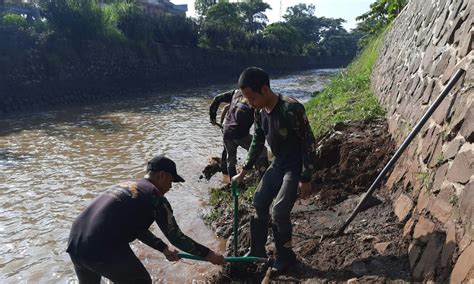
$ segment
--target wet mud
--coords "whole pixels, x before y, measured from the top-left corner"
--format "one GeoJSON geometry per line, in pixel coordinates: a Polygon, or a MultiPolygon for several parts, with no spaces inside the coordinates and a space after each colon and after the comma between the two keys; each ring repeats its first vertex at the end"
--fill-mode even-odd
{"type": "Polygon", "coordinates": [[[201,179],[205,178],[206,180],[210,180],[216,173],[221,172],[222,172],[221,165],[221,158],[217,157],[211,157],[210,159],[209,157],[208,163],[203,170],[201,175],[200,178],[201,179]]]}
{"type": "MultiPolygon", "coordinates": [[[[352,222],[342,236],[321,238],[321,236],[334,233],[350,215],[357,204],[362,193],[365,192],[394,152],[394,145],[388,133],[385,120],[373,120],[359,123],[338,124],[319,140],[319,152],[316,161],[317,168],[313,180],[313,195],[305,200],[297,200],[292,211],[293,233],[293,249],[297,255],[297,262],[284,273],[279,275],[271,274],[266,275],[268,264],[250,265],[236,264],[228,265],[210,280],[214,283],[243,282],[248,283],[272,282],[295,283],[335,282],[344,283],[377,283],[391,281],[412,281],[407,253],[408,243],[402,239],[403,224],[399,223],[393,211],[389,191],[383,187],[378,189],[365,207],[352,222]]],[[[226,255],[232,255],[232,203],[222,199],[213,209],[221,212],[220,217],[208,222],[218,235],[228,239],[226,255]]],[[[249,201],[241,197],[239,211],[239,249],[236,255],[243,256],[250,246],[249,219],[253,209],[249,201]]],[[[274,252],[272,234],[270,227],[266,248],[271,257],[274,252]]],[[[255,177],[249,179],[248,184],[255,182],[255,177]]],[[[228,186],[220,190],[229,190],[228,186]]],[[[241,191],[245,192],[245,184],[241,191]]]]}

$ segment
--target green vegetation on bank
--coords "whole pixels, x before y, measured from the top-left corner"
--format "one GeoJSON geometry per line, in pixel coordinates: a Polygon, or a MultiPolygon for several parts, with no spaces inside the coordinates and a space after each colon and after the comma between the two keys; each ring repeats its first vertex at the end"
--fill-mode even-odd
{"type": "MultiPolygon", "coordinates": [[[[378,52],[383,40],[383,33],[372,39],[354,61],[350,64],[346,70],[334,76],[326,88],[309,101],[305,106],[309,121],[316,139],[325,133],[336,123],[340,122],[357,121],[380,117],[384,115],[384,112],[370,88],[370,77],[373,66],[378,56],[378,52]]],[[[209,204],[212,210],[203,218],[210,223],[222,217],[232,204],[232,195],[230,190],[224,190],[221,188],[211,188],[210,193],[209,204]]],[[[251,203],[257,185],[256,183],[249,186],[246,190],[242,192],[240,198],[241,202],[251,203]]]]}
{"type": "MultiPolygon", "coordinates": [[[[370,6],[372,10],[358,17],[359,22],[357,29],[362,35],[359,44],[363,49],[346,70],[334,76],[326,88],[305,104],[306,110],[313,132],[317,139],[328,131],[335,124],[339,122],[360,121],[384,116],[384,112],[370,88],[370,77],[384,37],[384,32],[406,4],[407,0],[377,0],[370,6]]],[[[203,217],[208,221],[212,221],[222,217],[226,209],[230,209],[232,202],[231,192],[220,189],[211,189],[210,194],[210,200],[211,210],[209,214],[203,217]]],[[[244,202],[251,202],[254,193],[257,185],[252,183],[242,195],[244,202]]]]}
{"type": "Polygon", "coordinates": [[[363,35],[357,30],[349,32],[342,27],[343,19],[319,17],[315,16],[316,10],[315,5],[298,4],[288,8],[282,19],[285,20],[267,25],[268,20],[265,11],[271,9],[270,5],[261,0],[231,2],[227,1],[196,0],[196,7],[198,7],[199,16],[198,20],[200,31],[199,46],[203,47],[245,52],[318,56],[356,56],[358,39],[363,35]]]}
{"type": "MultiPolygon", "coordinates": [[[[210,222],[217,220],[222,217],[226,210],[231,208],[226,208],[226,206],[231,206],[233,203],[233,198],[231,189],[226,187],[226,191],[221,188],[211,188],[209,192],[209,205],[211,209],[207,214],[203,217],[205,221],[210,222]]],[[[244,190],[241,190],[239,198],[239,202],[249,204],[251,203],[255,192],[257,187],[257,183],[256,182],[251,185],[247,186],[244,190]]]]}
{"type": "Polygon", "coordinates": [[[373,66],[378,56],[379,49],[382,43],[384,32],[408,2],[407,0],[377,0],[370,5],[371,10],[356,18],[359,21],[357,29],[364,35],[360,38],[359,45],[364,47],[362,51],[348,67],[346,70],[333,77],[329,84],[322,92],[318,94],[306,104],[307,115],[314,133],[316,137],[320,137],[334,125],[339,122],[358,121],[380,117],[385,114],[371,90],[370,85],[370,79],[373,66]]]}
{"type": "Polygon", "coordinates": [[[370,79],[372,68],[378,55],[378,52],[382,42],[383,35],[382,33],[371,41],[350,65],[346,70],[334,76],[326,88],[320,93],[306,103],[306,109],[309,120],[315,136],[319,137],[331,128],[334,124],[339,122],[356,121],[364,120],[383,116],[384,112],[370,88],[370,79]]]}
{"type": "MultiPolygon", "coordinates": [[[[198,18],[187,18],[182,14],[176,14],[172,12],[150,12],[146,5],[154,5],[145,1],[126,0],[39,0],[22,5],[26,8],[37,12],[36,16],[15,15],[8,7],[20,5],[14,0],[0,1],[0,56],[7,48],[2,44],[7,40],[13,40],[13,44],[22,45],[14,41],[17,36],[29,41],[29,45],[24,44],[18,48],[47,47],[83,50],[84,45],[91,42],[98,43],[110,49],[120,45],[136,46],[151,51],[157,48],[156,44],[216,49],[242,53],[299,55],[310,56],[356,56],[358,39],[363,35],[358,31],[348,32],[341,26],[346,20],[321,17],[315,17],[315,5],[298,4],[288,8],[283,16],[284,21],[267,25],[268,19],[264,12],[272,7],[262,0],[244,1],[240,2],[196,0],[199,14],[198,18]]],[[[7,51],[12,52],[19,49],[12,48],[7,51]]]]}

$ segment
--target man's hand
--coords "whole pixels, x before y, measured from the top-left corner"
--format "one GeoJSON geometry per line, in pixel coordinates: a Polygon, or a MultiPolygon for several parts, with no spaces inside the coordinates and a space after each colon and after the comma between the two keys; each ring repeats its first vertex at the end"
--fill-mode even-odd
{"type": "Polygon", "coordinates": [[[216,117],[217,116],[210,116],[210,123],[214,125],[216,125],[217,124],[216,117]]]}
{"type": "Polygon", "coordinates": [[[299,196],[300,198],[305,199],[309,197],[312,191],[312,189],[311,182],[307,182],[303,183],[304,182],[299,182],[299,191],[300,189],[299,196]]]}
{"type": "Polygon", "coordinates": [[[214,251],[210,250],[208,254],[205,259],[213,264],[218,265],[223,265],[225,262],[224,257],[220,254],[215,253],[214,251]]]}
{"type": "Polygon", "coordinates": [[[241,184],[247,172],[248,171],[243,169],[240,173],[232,177],[231,181],[233,182],[237,182],[237,184],[241,184]]]}
{"type": "Polygon", "coordinates": [[[173,249],[174,250],[170,250],[169,248],[166,248],[163,252],[163,253],[168,261],[178,261],[180,258],[177,251],[173,249]]]}

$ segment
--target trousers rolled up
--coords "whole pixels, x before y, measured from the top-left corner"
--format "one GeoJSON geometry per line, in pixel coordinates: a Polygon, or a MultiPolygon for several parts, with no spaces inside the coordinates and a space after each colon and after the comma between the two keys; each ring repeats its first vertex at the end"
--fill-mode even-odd
{"type": "MultiPolygon", "coordinates": [[[[253,136],[249,134],[248,135],[238,139],[224,138],[224,143],[225,149],[227,153],[227,160],[226,158],[227,165],[227,172],[231,178],[237,174],[236,170],[237,158],[237,148],[240,146],[248,151],[252,141],[253,136]]],[[[255,164],[255,166],[259,172],[263,173],[268,165],[268,156],[266,148],[264,148],[257,161],[255,164]]]]}

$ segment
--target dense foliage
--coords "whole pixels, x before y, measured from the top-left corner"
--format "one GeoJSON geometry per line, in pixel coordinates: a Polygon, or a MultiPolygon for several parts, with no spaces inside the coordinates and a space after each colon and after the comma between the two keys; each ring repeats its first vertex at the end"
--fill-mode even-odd
{"type": "MultiPolygon", "coordinates": [[[[80,47],[83,42],[94,41],[110,45],[125,43],[153,49],[154,43],[208,48],[247,53],[262,53],[321,56],[348,56],[355,55],[357,48],[357,41],[361,34],[357,32],[348,32],[342,27],[343,19],[334,19],[315,16],[316,6],[300,4],[288,8],[281,22],[269,24],[265,12],[272,8],[262,0],[252,0],[233,2],[222,0],[196,0],[197,19],[187,18],[176,14],[146,12],[140,4],[133,0],[48,0],[36,0],[29,4],[22,4],[41,11],[41,18],[28,18],[14,14],[2,13],[0,7],[0,17],[5,19],[0,22],[0,40],[11,38],[11,33],[18,33],[17,37],[29,38],[36,44],[45,44],[55,42],[65,42],[74,47],[80,47]]],[[[20,6],[21,1],[4,0],[5,5],[14,4],[20,6]]]]}
{"type": "Polygon", "coordinates": [[[408,0],[377,0],[370,5],[370,11],[363,14],[356,18],[359,22],[357,27],[357,31],[363,35],[361,38],[361,45],[367,44],[372,38],[376,36],[388,26],[396,17],[401,11],[406,4],[407,4],[408,0]]]}
{"type": "Polygon", "coordinates": [[[196,5],[207,8],[206,12],[201,11],[199,20],[200,26],[200,46],[210,48],[216,48],[239,51],[245,51],[299,55],[323,56],[328,55],[355,55],[359,33],[349,33],[342,27],[343,19],[333,19],[315,16],[315,5],[299,4],[288,8],[284,16],[284,21],[267,25],[268,21],[265,12],[270,6],[261,0],[253,0],[236,3],[225,1],[214,2],[203,0],[197,0],[196,5]]]}

